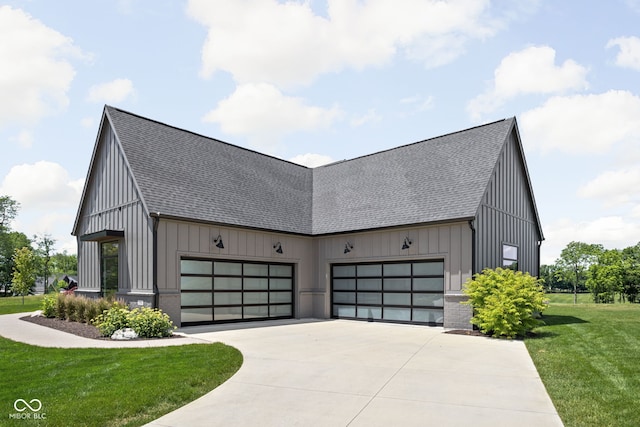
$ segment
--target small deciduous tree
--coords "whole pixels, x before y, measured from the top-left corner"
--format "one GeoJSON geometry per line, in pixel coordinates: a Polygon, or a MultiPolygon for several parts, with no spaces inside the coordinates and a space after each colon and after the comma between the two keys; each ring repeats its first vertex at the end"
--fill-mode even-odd
{"type": "Polygon", "coordinates": [[[599,244],[589,244],[581,242],[572,241],[562,251],[559,259],[556,263],[560,268],[564,268],[567,272],[573,286],[574,296],[574,304],[577,304],[577,292],[578,286],[586,281],[586,273],[590,266],[597,261],[598,255],[604,251],[603,246],[599,244]]]}
{"type": "Polygon", "coordinates": [[[585,284],[592,294],[595,303],[613,303],[616,293],[622,294],[623,286],[623,269],[621,253],[617,250],[604,250],[598,257],[597,262],[592,264],[589,268],[589,276],[585,284]]]}
{"type": "Polygon", "coordinates": [[[47,294],[48,281],[51,271],[51,265],[52,251],[55,241],[50,235],[45,233],[40,236],[34,234],[34,241],[38,247],[36,253],[38,261],[38,269],[44,283],[44,293],[47,294]]]}
{"type": "Polygon", "coordinates": [[[537,317],[546,307],[544,300],[544,292],[542,281],[526,273],[509,269],[498,268],[494,270],[486,268],[481,274],[477,274],[465,284],[464,293],[470,297],[466,304],[471,304],[474,310],[474,315],[471,322],[479,327],[482,332],[496,336],[504,336],[508,338],[523,336],[534,328],[542,323],[537,317]]]}
{"type": "Polygon", "coordinates": [[[0,232],[9,230],[9,223],[14,219],[18,212],[20,206],[19,203],[12,199],[8,196],[0,196],[0,232]]]}
{"type": "Polygon", "coordinates": [[[14,293],[23,297],[22,301],[24,305],[24,296],[28,294],[35,284],[36,276],[36,260],[32,250],[28,247],[22,247],[24,248],[17,249],[14,256],[14,269],[12,285],[12,289],[14,293]]]}

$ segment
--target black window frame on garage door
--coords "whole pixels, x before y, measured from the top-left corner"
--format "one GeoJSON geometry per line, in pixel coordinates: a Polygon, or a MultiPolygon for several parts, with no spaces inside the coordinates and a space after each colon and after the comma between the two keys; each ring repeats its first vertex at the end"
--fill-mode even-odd
{"type": "Polygon", "coordinates": [[[294,296],[295,284],[295,265],[290,263],[281,263],[186,257],[181,257],[180,265],[181,324],[185,326],[293,318],[295,311],[295,300],[294,296]]]}
{"type": "Polygon", "coordinates": [[[442,326],[444,318],[444,259],[422,259],[418,260],[354,263],[341,263],[331,264],[331,317],[335,318],[442,326]]]}

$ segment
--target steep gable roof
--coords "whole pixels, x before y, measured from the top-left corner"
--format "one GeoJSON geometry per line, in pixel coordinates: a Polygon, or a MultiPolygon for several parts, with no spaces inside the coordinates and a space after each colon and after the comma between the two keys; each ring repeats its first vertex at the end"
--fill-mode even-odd
{"type": "Polygon", "coordinates": [[[378,228],[459,219],[470,219],[474,217],[493,171],[500,152],[516,119],[508,119],[450,134],[324,167],[314,169],[313,220],[313,234],[319,234],[340,232],[350,230],[378,228]]]}
{"type": "Polygon", "coordinates": [[[503,146],[515,124],[515,119],[507,119],[369,155],[312,169],[157,122],[107,105],[102,121],[108,121],[113,128],[149,213],[182,219],[309,235],[327,234],[443,221],[471,219],[475,216],[503,146]]]}
{"type": "Polygon", "coordinates": [[[107,106],[105,112],[120,142],[150,213],[159,213],[165,216],[217,223],[306,234],[311,232],[311,190],[312,174],[310,169],[183,130],[107,106]]]}

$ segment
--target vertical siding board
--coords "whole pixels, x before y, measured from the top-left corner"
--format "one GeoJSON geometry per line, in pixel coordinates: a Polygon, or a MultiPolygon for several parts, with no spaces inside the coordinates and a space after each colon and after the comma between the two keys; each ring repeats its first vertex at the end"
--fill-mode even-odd
{"type": "Polygon", "coordinates": [[[450,285],[450,289],[460,289],[461,267],[461,246],[460,225],[450,227],[450,285]]]}

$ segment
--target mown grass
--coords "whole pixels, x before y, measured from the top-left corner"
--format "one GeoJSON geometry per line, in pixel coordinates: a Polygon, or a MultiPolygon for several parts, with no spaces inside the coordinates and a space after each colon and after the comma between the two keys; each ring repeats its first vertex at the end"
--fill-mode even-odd
{"type": "Polygon", "coordinates": [[[238,350],[220,343],[151,348],[109,349],[75,349],[41,348],[16,342],[0,337],[0,425],[77,426],[139,426],[147,423],[194,400],[218,386],[234,374],[242,364],[242,355],[238,350]],[[10,419],[8,414],[15,414],[14,403],[17,399],[23,399],[28,402],[38,398],[42,403],[42,409],[37,413],[46,415],[46,420],[24,420],[10,419]]]}
{"type": "Polygon", "coordinates": [[[551,295],[551,305],[544,313],[545,326],[536,329],[536,336],[525,339],[527,348],[563,422],[567,427],[578,426],[640,426],[640,410],[638,404],[640,391],[640,304],[621,304],[601,305],[582,303],[574,306],[572,296],[569,304],[557,303],[558,298],[551,295]]]}
{"type": "MultiPolygon", "coordinates": [[[[549,300],[551,304],[573,304],[574,300],[574,296],[573,293],[549,293],[545,295],[549,300]]],[[[577,293],[577,304],[592,304],[593,302],[592,293],[577,293]]]]}
{"type": "Polygon", "coordinates": [[[23,302],[23,298],[19,296],[7,297],[0,297],[0,314],[6,314],[26,312],[32,312],[41,309],[41,305],[44,295],[32,295],[24,297],[24,305],[23,302]]]}

